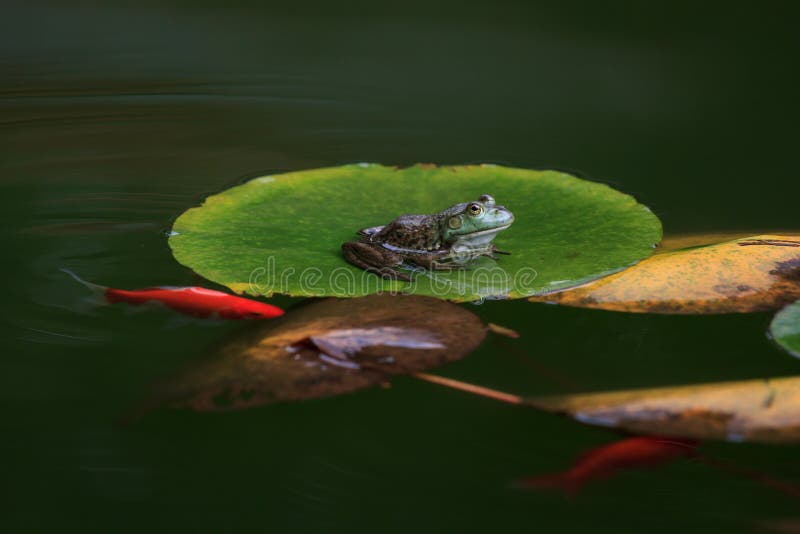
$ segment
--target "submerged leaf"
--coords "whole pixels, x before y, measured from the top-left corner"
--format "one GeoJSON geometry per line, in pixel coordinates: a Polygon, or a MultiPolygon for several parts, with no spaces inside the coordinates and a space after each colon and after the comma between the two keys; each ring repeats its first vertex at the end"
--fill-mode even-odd
{"type": "Polygon", "coordinates": [[[774,340],[791,354],[800,358],[800,300],[788,306],[779,312],[775,317],[770,327],[770,333],[774,340]]]}
{"type": "Polygon", "coordinates": [[[459,306],[436,299],[416,296],[374,295],[357,299],[329,299],[300,307],[280,318],[237,337],[221,347],[210,360],[199,363],[165,385],[160,396],[166,403],[202,411],[217,411],[239,409],[280,401],[290,401],[335,395],[357,390],[385,382],[390,376],[428,369],[462,358],[474,350],[486,336],[487,328],[475,314],[459,306]]]}
{"type": "Polygon", "coordinates": [[[527,400],[525,403],[540,409],[564,414],[586,424],[617,428],[638,434],[653,434],[685,438],[764,442],[800,442],[800,377],[768,379],[610,392],[572,395],[527,400]]]}
{"type": "Polygon", "coordinates": [[[571,286],[613,272],[650,255],[662,235],[658,218],[634,199],[607,186],[553,171],[535,171],[487,165],[440,167],[425,164],[402,169],[372,164],[357,164],[261,177],[208,198],[202,206],[188,210],[176,220],[169,242],[176,259],[203,276],[237,291],[261,296],[279,293],[297,296],[360,296],[387,290],[433,296],[459,302],[485,298],[517,298],[538,292],[571,286]],[[467,270],[415,272],[412,282],[382,280],[344,261],[340,245],[357,238],[357,230],[384,224],[403,214],[433,214],[456,204],[476,199],[480,194],[491,194],[515,214],[513,226],[499,233],[495,241],[498,248],[512,253],[495,260],[480,257],[467,270]]]}
{"type": "Polygon", "coordinates": [[[629,312],[691,314],[750,312],[777,309],[800,298],[800,236],[783,236],[763,235],[700,248],[658,254],[626,270],[589,284],[559,292],[531,297],[530,301],[556,303],[563,305],[629,312]]]}

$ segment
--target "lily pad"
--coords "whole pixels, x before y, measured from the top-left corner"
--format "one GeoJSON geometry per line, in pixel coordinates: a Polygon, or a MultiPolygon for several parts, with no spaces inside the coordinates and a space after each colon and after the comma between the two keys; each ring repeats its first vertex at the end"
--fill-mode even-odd
{"type": "Polygon", "coordinates": [[[798,301],[780,311],[775,317],[770,327],[770,333],[774,340],[791,354],[796,357],[800,358],[800,301],[798,301]]]}
{"type": "Polygon", "coordinates": [[[570,286],[611,273],[650,255],[661,236],[661,225],[656,216],[629,196],[602,185],[554,171],[535,171],[487,165],[439,167],[424,164],[402,169],[373,164],[357,164],[257,178],[208,198],[202,206],[188,210],[176,220],[169,242],[176,259],[199,274],[240,293],[269,296],[274,293],[302,296],[354,297],[389,290],[463,301],[485,298],[515,298],[570,286]],[[412,282],[384,280],[351,265],[342,258],[340,245],[355,238],[358,229],[385,224],[403,213],[430,214],[487,193],[514,213],[517,221],[494,240],[498,248],[513,253],[498,259],[480,258],[469,270],[414,273],[412,282]]]}
{"type": "Polygon", "coordinates": [[[647,313],[702,314],[764,311],[778,309],[800,298],[800,236],[761,235],[704,247],[657,254],[624,271],[585,285],[556,293],[533,296],[532,301],[617,311],[647,313]]]}
{"type": "Polygon", "coordinates": [[[162,386],[155,404],[167,404],[202,411],[222,411],[240,409],[281,401],[293,401],[342,394],[383,383],[392,375],[410,373],[439,366],[462,358],[474,350],[486,336],[487,328],[475,314],[459,306],[430,297],[374,295],[357,299],[328,299],[291,310],[284,316],[233,338],[216,351],[211,359],[198,363],[162,386]]]}
{"type": "Polygon", "coordinates": [[[800,377],[780,378],[672,387],[562,396],[527,400],[525,404],[547,411],[561,413],[587,424],[617,428],[638,434],[650,434],[687,438],[761,442],[800,442],[800,377]]]}

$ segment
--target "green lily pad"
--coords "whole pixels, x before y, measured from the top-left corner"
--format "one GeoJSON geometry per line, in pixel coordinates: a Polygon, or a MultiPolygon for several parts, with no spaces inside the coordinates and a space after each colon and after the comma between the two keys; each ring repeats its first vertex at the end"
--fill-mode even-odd
{"type": "Polygon", "coordinates": [[[770,332],[774,340],[791,354],[796,357],[800,358],[800,300],[782,309],[774,318],[770,327],[770,332]]]}
{"type": "Polygon", "coordinates": [[[208,198],[202,206],[185,211],[176,221],[169,242],[176,259],[199,274],[237,292],[258,295],[326,296],[351,297],[391,290],[463,301],[491,298],[516,298],[564,288],[614,272],[650,255],[661,236],[661,223],[649,209],[610,187],[554,171],[535,171],[487,165],[438,167],[424,164],[402,169],[372,164],[354,164],[257,178],[208,198]],[[345,262],[340,252],[341,244],[355,238],[358,229],[385,224],[403,213],[429,214],[478,197],[488,193],[514,213],[517,221],[494,240],[498,248],[513,253],[495,260],[481,257],[468,270],[415,272],[411,282],[380,279],[345,262]]]}

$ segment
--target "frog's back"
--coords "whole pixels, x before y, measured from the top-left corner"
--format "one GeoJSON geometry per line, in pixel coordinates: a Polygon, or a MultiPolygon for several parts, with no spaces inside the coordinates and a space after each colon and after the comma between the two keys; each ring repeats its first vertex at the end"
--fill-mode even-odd
{"type": "Polygon", "coordinates": [[[376,232],[369,236],[371,241],[378,242],[398,247],[416,250],[428,250],[435,247],[439,241],[439,228],[434,219],[426,215],[402,215],[376,232]]]}

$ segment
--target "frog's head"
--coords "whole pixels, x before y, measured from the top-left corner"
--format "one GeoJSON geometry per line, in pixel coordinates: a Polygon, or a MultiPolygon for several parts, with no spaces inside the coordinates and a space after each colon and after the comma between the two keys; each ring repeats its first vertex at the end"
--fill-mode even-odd
{"type": "Polygon", "coordinates": [[[514,215],[503,206],[496,205],[494,199],[491,195],[483,194],[475,201],[456,205],[442,213],[445,215],[443,222],[442,235],[443,242],[452,243],[456,242],[466,245],[485,245],[492,241],[497,233],[509,227],[514,222],[514,215]]]}

